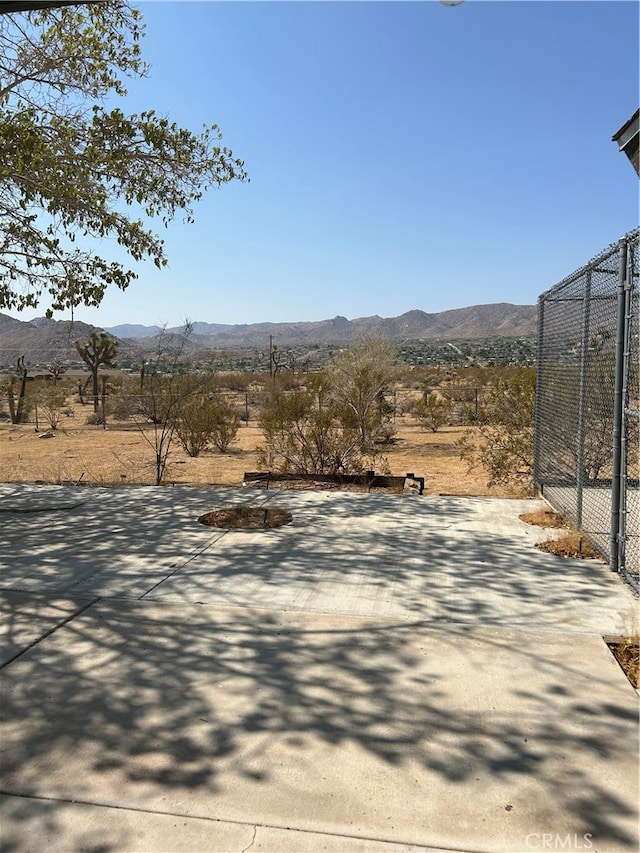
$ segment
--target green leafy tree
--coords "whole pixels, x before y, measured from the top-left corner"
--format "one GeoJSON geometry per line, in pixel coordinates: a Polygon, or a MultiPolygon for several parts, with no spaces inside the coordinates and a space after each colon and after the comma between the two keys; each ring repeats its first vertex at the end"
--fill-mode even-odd
{"type": "Polygon", "coordinates": [[[98,306],[110,285],[124,290],[137,275],[120,262],[102,257],[99,250],[105,238],[114,240],[127,251],[132,261],[151,260],[158,268],[167,264],[162,240],[148,225],[148,221],[160,216],[165,226],[179,211],[192,222],[192,205],[211,187],[246,178],[242,162],[219,145],[220,133],[215,124],[197,135],[148,110],[131,116],[112,106],[115,98],[126,96],[125,78],[141,78],[148,72],[139,48],[144,29],[139,11],[123,0],[111,1],[0,15],[0,309],[22,309],[46,302],[46,314],[80,305],[98,306]]]}
{"type": "Polygon", "coordinates": [[[50,428],[56,430],[61,420],[66,401],[66,394],[63,388],[59,386],[53,385],[47,382],[36,389],[35,398],[35,404],[37,405],[39,415],[44,417],[50,428]]]}
{"type": "Polygon", "coordinates": [[[393,380],[396,352],[392,343],[373,335],[365,335],[357,342],[340,353],[329,369],[332,398],[345,410],[342,417],[345,423],[350,421],[357,430],[361,452],[367,453],[371,451],[376,441],[388,438],[390,433],[389,411],[384,402],[384,396],[389,390],[393,380]]]}
{"type": "Polygon", "coordinates": [[[457,443],[459,454],[468,464],[470,468],[484,467],[490,474],[488,485],[516,482],[522,483],[531,481],[533,466],[534,417],[535,407],[536,380],[534,368],[508,368],[494,372],[494,379],[484,390],[475,425],[466,432],[457,443]]]}
{"type": "Polygon", "coordinates": [[[214,397],[211,402],[211,417],[212,441],[216,448],[222,453],[226,453],[237,440],[237,436],[240,424],[240,416],[236,408],[221,397],[214,397]]]}
{"type": "Polygon", "coordinates": [[[84,342],[74,341],[74,347],[91,372],[92,382],[92,392],[94,413],[98,413],[99,403],[99,388],[98,373],[100,366],[112,366],[117,353],[118,341],[102,330],[95,330],[89,334],[84,342]]]}
{"type": "Polygon", "coordinates": [[[362,454],[359,430],[353,422],[345,423],[342,417],[344,411],[327,395],[325,386],[312,391],[300,389],[288,392],[277,390],[268,398],[259,415],[259,424],[265,439],[265,445],[258,454],[259,464],[273,470],[304,474],[333,474],[357,472],[373,467],[373,454],[362,454]]]}
{"type": "Polygon", "coordinates": [[[419,422],[422,428],[433,432],[437,432],[439,428],[448,423],[453,410],[453,401],[432,392],[417,401],[412,408],[412,412],[419,422]]]}
{"type": "MultiPolygon", "coordinates": [[[[227,402],[219,394],[214,394],[199,386],[194,392],[189,393],[175,406],[174,417],[176,435],[185,452],[192,457],[197,457],[212,444],[221,452],[226,452],[236,440],[240,422],[240,418],[236,408],[227,402]]],[[[193,376],[192,380],[201,385],[200,379],[193,376]]]]}

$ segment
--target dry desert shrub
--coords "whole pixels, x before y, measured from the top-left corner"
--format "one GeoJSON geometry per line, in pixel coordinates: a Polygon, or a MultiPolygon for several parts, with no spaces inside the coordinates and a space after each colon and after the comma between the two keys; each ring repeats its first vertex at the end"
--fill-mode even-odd
{"type": "MultiPolygon", "coordinates": [[[[0,422],[0,440],[1,478],[3,482],[50,483],[55,484],[77,482],[102,486],[127,484],[152,485],[155,480],[154,456],[137,427],[129,422],[109,422],[105,428],[84,423],[91,407],[68,403],[68,412],[58,426],[54,439],[40,440],[33,423],[16,425],[0,422]]],[[[403,477],[408,471],[425,477],[425,494],[482,495],[500,497],[527,497],[528,491],[515,483],[487,487],[488,474],[482,468],[469,473],[466,463],[459,457],[455,444],[463,427],[441,427],[437,433],[424,431],[416,419],[408,413],[396,415],[394,442],[385,449],[385,472],[403,477]]],[[[187,485],[240,486],[245,472],[258,470],[257,449],[264,441],[255,417],[239,426],[236,443],[225,454],[213,449],[205,451],[197,458],[192,458],[175,442],[169,455],[166,481],[187,485]]],[[[376,471],[382,473],[380,459],[376,471]]]]}

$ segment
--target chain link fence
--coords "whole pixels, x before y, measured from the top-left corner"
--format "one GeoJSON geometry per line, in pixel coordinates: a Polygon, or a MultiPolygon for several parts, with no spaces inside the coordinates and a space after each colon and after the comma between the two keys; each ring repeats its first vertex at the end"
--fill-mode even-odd
{"type": "Polygon", "coordinates": [[[640,569],[640,495],[638,488],[640,457],[640,423],[638,289],[640,230],[635,229],[570,276],[539,297],[537,387],[535,427],[534,476],[536,487],[555,509],[562,513],[585,535],[615,570],[622,572],[637,586],[640,569]]]}

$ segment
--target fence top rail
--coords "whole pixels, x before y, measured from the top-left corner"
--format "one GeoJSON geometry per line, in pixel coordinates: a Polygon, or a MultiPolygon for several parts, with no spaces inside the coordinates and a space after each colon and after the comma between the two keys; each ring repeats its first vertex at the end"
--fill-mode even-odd
{"type": "Polygon", "coordinates": [[[629,244],[635,247],[640,243],[640,228],[635,228],[624,235],[618,240],[611,244],[605,249],[595,256],[587,263],[563,279],[551,288],[541,294],[538,299],[539,303],[551,299],[563,289],[573,284],[589,272],[594,270],[619,251],[619,247],[623,243],[629,244]]]}

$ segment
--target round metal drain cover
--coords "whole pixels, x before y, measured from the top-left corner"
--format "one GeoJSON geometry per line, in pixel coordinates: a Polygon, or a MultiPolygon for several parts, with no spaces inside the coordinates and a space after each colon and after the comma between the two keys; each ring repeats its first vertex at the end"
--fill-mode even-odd
{"type": "Polygon", "coordinates": [[[231,507],[210,512],[201,516],[198,520],[201,524],[224,529],[267,529],[280,527],[292,521],[292,514],[278,507],[267,508],[259,507],[231,507]]]}

